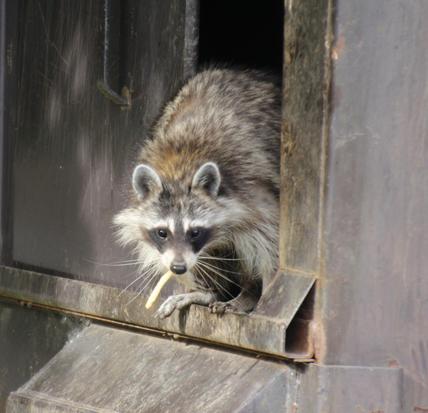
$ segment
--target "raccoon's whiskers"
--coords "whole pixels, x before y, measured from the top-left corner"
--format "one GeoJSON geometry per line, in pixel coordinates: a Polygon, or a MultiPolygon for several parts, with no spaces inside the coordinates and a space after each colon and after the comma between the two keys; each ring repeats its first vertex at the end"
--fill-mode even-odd
{"type": "Polygon", "coordinates": [[[91,260],[87,259],[83,259],[83,261],[85,261],[95,265],[102,266],[119,267],[123,266],[140,264],[142,263],[140,260],[136,259],[131,260],[119,261],[108,263],[104,263],[98,262],[91,260]]]}
{"type": "Polygon", "coordinates": [[[202,265],[206,269],[210,271],[213,271],[215,274],[229,282],[241,288],[243,288],[238,283],[232,280],[220,272],[221,271],[223,271],[217,267],[208,266],[207,263],[203,263],[202,261],[198,261],[198,264],[202,265]],[[214,268],[216,268],[220,271],[218,271],[214,268]]]}
{"type": "Polygon", "coordinates": [[[211,280],[221,293],[222,290],[226,295],[229,295],[231,299],[234,298],[232,294],[224,287],[217,281],[216,281],[214,277],[213,277],[206,271],[202,268],[200,267],[197,269],[201,272],[200,274],[202,275],[202,272],[207,276],[209,280],[211,280]]]}
{"type": "Polygon", "coordinates": [[[152,268],[152,272],[153,271],[147,278],[147,280],[144,280],[143,285],[143,286],[138,292],[126,305],[127,305],[131,304],[134,300],[138,298],[156,277],[157,273],[156,269],[154,268],[152,268]]]}
{"type": "Polygon", "coordinates": [[[144,264],[142,262],[138,261],[130,263],[116,264],[97,264],[99,265],[113,267],[123,267],[128,266],[144,264]]]}
{"type": "Polygon", "coordinates": [[[140,279],[146,277],[148,278],[152,276],[152,272],[156,270],[156,267],[152,264],[143,272],[135,279],[124,288],[121,291],[119,295],[120,296],[121,295],[140,279]]]}
{"type": "Polygon", "coordinates": [[[139,295],[141,294],[151,286],[152,281],[154,281],[158,275],[156,271],[154,273],[149,276],[151,277],[149,277],[140,284],[139,289],[139,290],[137,289],[139,295]]]}
{"type": "Polygon", "coordinates": [[[217,281],[216,281],[214,277],[213,277],[205,270],[200,266],[197,264],[201,264],[200,262],[198,263],[196,263],[195,266],[198,270],[204,273],[208,278],[210,280],[217,286],[217,288],[221,289],[224,293],[228,295],[233,299],[234,297],[230,292],[217,281]]]}
{"type": "Polygon", "coordinates": [[[240,258],[232,258],[220,257],[216,257],[209,255],[202,255],[201,253],[200,257],[208,260],[225,261],[241,261],[244,259],[240,258]]]}
{"type": "MultiPolygon", "coordinates": [[[[195,269],[199,271],[199,275],[201,276],[207,287],[208,288],[209,288],[209,284],[201,271],[201,268],[198,267],[197,262],[195,265],[195,269]]],[[[192,272],[193,276],[195,275],[192,272]]],[[[195,279],[197,278],[196,276],[195,279]]]]}
{"type": "Polygon", "coordinates": [[[123,288],[119,294],[119,297],[134,284],[139,280],[144,277],[147,273],[148,272],[145,272],[141,274],[130,283],[124,288],[123,288]]]}
{"type": "Polygon", "coordinates": [[[243,275],[240,272],[232,271],[221,268],[216,266],[211,263],[204,262],[204,259],[201,259],[200,262],[201,262],[207,266],[213,269],[215,269],[221,272],[225,272],[238,275],[243,275]]]}

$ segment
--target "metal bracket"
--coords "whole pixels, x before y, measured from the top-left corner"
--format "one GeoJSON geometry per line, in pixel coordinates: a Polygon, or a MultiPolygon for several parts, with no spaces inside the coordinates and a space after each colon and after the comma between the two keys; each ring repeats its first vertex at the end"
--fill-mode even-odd
{"type": "Polygon", "coordinates": [[[111,30],[110,21],[113,17],[112,5],[110,0],[104,0],[104,36],[103,59],[103,79],[97,81],[97,87],[101,94],[109,100],[125,109],[131,107],[131,92],[127,86],[123,86],[120,94],[114,91],[110,84],[110,62],[111,50],[110,46],[111,30]]]}

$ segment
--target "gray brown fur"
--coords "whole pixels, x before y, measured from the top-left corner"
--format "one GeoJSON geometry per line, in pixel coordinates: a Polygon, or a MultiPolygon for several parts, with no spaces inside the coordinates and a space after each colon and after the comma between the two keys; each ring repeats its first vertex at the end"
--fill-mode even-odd
{"type": "Polygon", "coordinates": [[[281,99],[279,87],[263,74],[255,71],[239,71],[223,69],[211,69],[200,73],[190,80],[167,106],[154,128],[152,138],[147,140],[141,150],[138,163],[149,167],[134,175],[135,194],[129,207],[115,217],[120,240],[124,245],[133,244],[137,253],[143,270],[151,274],[161,274],[167,270],[165,262],[170,263],[167,258],[161,256],[168,248],[172,262],[178,259],[185,262],[195,282],[191,287],[194,291],[181,297],[171,296],[160,309],[160,317],[168,316],[172,311],[193,303],[210,304],[215,311],[252,309],[261,282],[271,278],[278,266],[278,212],[281,99]],[[189,226],[197,224],[204,230],[207,240],[199,252],[189,244],[189,226]],[[152,229],[159,227],[159,221],[164,225],[172,225],[173,230],[165,242],[159,241],[154,245],[152,229]],[[236,282],[242,290],[240,295],[227,305],[215,304],[216,300],[224,300],[236,282]],[[224,277],[205,266],[201,273],[200,265],[194,266],[195,260],[222,268],[224,277]],[[217,165],[220,174],[219,187],[215,187],[216,178],[212,164],[217,165]],[[208,261],[207,256],[226,259],[208,261]]]}

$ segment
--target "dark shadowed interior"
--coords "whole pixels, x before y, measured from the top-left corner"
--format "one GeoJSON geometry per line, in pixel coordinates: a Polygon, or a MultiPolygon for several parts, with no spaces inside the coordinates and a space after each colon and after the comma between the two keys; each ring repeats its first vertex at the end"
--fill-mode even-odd
{"type": "Polygon", "coordinates": [[[203,67],[208,64],[216,63],[269,70],[280,75],[282,68],[284,0],[257,1],[235,0],[200,0],[199,65],[203,67]]]}

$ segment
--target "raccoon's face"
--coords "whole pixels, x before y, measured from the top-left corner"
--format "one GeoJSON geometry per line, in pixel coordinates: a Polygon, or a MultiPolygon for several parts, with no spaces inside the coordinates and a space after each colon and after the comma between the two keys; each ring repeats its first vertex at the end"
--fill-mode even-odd
{"type": "Polygon", "coordinates": [[[174,224],[174,231],[168,226],[162,226],[153,228],[148,231],[148,235],[151,241],[161,256],[161,260],[164,266],[177,274],[183,274],[192,269],[196,262],[198,254],[206,244],[210,241],[213,230],[209,228],[199,227],[193,227],[186,230],[182,227],[176,228],[174,224]]]}
{"type": "Polygon", "coordinates": [[[137,241],[137,248],[141,249],[140,257],[145,260],[148,254],[152,262],[156,260],[158,264],[164,270],[168,269],[177,274],[183,274],[192,270],[204,248],[220,241],[222,234],[222,222],[228,213],[228,205],[218,198],[221,181],[221,177],[219,169],[215,163],[209,162],[204,164],[196,171],[191,182],[175,181],[164,182],[156,171],[148,165],[141,164],[136,167],[133,173],[132,180],[133,188],[139,199],[139,206],[124,211],[117,216],[115,221],[121,228],[119,232],[124,244],[137,241]]]}

